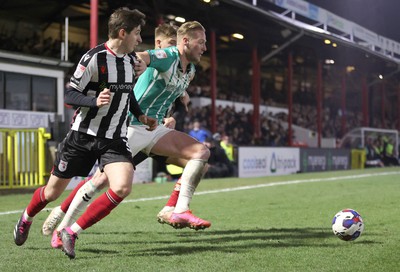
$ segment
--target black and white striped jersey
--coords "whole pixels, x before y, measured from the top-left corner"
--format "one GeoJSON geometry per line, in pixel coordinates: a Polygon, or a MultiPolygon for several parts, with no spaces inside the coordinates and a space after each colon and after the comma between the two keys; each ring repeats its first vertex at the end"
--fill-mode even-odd
{"type": "Polygon", "coordinates": [[[135,79],[134,63],[136,59],[135,53],[117,56],[104,43],[88,51],[81,59],[70,81],[70,86],[88,96],[97,97],[104,88],[109,88],[111,93],[111,99],[110,104],[100,108],[94,107],[80,107],[77,111],[71,129],[91,135],[104,138],[114,139],[122,137],[126,137],[127,129],[127,122],[129,107],[129,96],[133,91],[135,79]]]}

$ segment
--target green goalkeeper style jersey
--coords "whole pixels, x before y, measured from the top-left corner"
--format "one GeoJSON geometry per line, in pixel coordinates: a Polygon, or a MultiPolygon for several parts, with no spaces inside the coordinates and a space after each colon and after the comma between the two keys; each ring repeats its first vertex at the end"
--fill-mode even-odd
{"type": "MultiPolygon", "coordinates": [[[[195,68],[192,62],[185,73],[182,72],[182,68],[180,62],[179,53],[177,47],[170,47],[168,48],[152,50],[147,50],[150,56],[150,63],[147,69],[139,78],[134,88],[134,93],[142,111],[146,115],[157,119],[159,124],[162,124],[165,115],[174,101],[179,97],[184,95],[185,90],[188,88],[190,82],[193,78],[195,73],[195,68]]],[[[131,120],[130,125],[139,125],[141,124],[135,117],[129,119],[131,120]]]]}

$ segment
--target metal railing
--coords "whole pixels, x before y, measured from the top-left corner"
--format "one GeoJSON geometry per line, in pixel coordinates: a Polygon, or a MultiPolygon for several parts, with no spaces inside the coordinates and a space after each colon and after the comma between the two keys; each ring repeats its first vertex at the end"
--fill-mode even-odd
{"type": "Polygon", "coordinates": [[[40,186],[45,184],[46,180],[45,178],[49,175],[46,171],[46,151],[47,153],[46,143],[51,135],[43,128],[36,129],[0,129],[0,189],[11,188],[26,188],[40,186]]]}

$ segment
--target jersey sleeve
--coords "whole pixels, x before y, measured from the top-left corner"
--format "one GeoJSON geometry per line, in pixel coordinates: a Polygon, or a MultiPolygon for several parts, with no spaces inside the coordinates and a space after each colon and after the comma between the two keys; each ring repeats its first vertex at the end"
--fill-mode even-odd
{"type": "Polygon", "coordinates": [[[90,81],[93,75],[94,68],[96,55],[92,56],[88,53],[86,53],[81,59],[72,77],[71,76],[70,84],[73,88],[82,92],[90,81]]]}
{"type": "Polygon", "coordinates": [[[174,47],[170,47],[168,48],[160,49],[146,50],[149,54],[150,58],[150,63],[147,67],[152,67],[161,72],[164,72],[168,70],[173,62],[174,62],[176,58],[173,50],[178,50],[174,47]]]}

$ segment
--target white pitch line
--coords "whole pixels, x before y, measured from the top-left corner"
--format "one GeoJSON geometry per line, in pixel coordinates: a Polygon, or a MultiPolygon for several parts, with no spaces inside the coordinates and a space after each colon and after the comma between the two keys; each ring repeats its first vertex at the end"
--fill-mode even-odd
{"type": "MultiPolygon", "coordinates": [[[[244,186],[229,188],[196,192],[195,195],[201,195],[230,192],[245,190],[267,187],[286,185],[299,184],[303,183],[324,182],[328,182],[344,180],[375,177],[379,176],[396,175],[400,174],[400,171],[394,171],[392,172],[386,172],[370,174],[364,174],[344,176],[324,178],[308,179],[300,180],[302,179],[296,180],[292,180],[280,182],[274,182],[263,184],[244,186]]],[[[167,199],[171,196],[168,195],[163,196],[144,198],[125,200],[121,203],[129,203],[149,201],[167,199]]],[[[15,214],[19,214],[23,212],[23,210],[12,211],[0,212],[0,216],[4,215],[15,214]]],[[[51,210],[54,208],[47,208],[43,210],[51,210]]]]}

